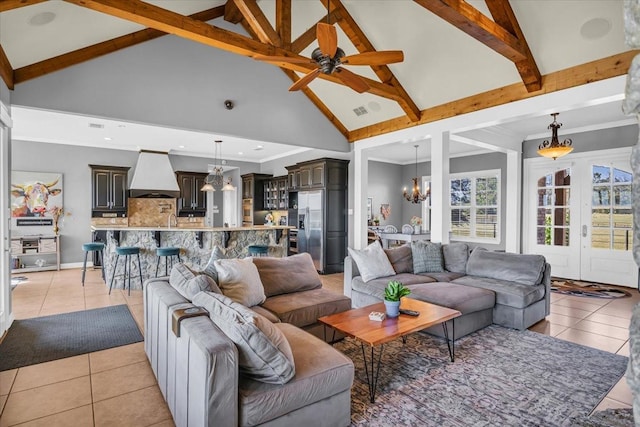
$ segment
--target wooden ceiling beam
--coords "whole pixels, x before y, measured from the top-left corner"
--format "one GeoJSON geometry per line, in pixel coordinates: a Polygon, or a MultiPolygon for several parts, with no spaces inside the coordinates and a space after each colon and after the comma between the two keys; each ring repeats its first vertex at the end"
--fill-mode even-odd
{"type": "Polygon", "coordinates": [[[294,41],[291,45],[291,51],[298,54],[308,47],[312,43],[316,40],[316,33],[317,23],[328,23],[332,25],[337,22],[336,18],[332,13],[320,19],[316,24],[309,28],[294,41]]]}
{"type": "Polygon", "coordinates": [[[542,86],[542,78],[540,72],[516,17],[508,0],[484,0],[495,22],[517,38],[521,42],[526,58],[515,62],[516,67],[526,87],[529,92],[540,90],[542,86]]]}
{"type": "Polygon", "coordinates": [[[232,0],[246,21],[257,35],[259,41],[280,47],[282,46],[282,41],[260,8],[257,4],[256,0],[232,0]]]}
{"type": "MultiPolygon", "coordinates": [[[[368,52],[377,51],[353,18],[346,9],[340,0],[331,0],[329,4],[331,14],[335,14],[339,25],[352,42],[359,52],[368,52]]],[[[398,103],[408,117],[413,121],[418,121],[420,118],[420,110],[387,65],[380,66],[371,66],[371,68],[382,82],[394,86],[400,95],[400,99],[398,103]]]]}
{"type": "Polygon", "coordinates": [[[0,13],[19,8],[32,5],[43,2],[48,0],[0,0],[0,13]]]}
{"type": "MultiPolygon", "coordinates": [[[[247,37],[193,19],[139,0],[64,0],[71,3],[133,22],[171,34],[230,52],[253,58],[255,54],[274,56],[289,56],[295,58],[304,58],[289,51],[253,40],[247,37]]],[[[396,101],[401,98],[397,90],[391,86],[371,79],[363,78],[370,87],[369,93],[396,101]]],[[[317,68],[315,65],[306,64],[279,63],[275,65],[305,74],[317,68]]],[[[335,76],[321,73],[319,78],[343,85],[342,81],[335,76]]]]}
{"type": "Polygon", "coordinates": [[[515,63],[527,59],[526,52],[520,40],[501,26],[484,15],[465,1],[463,0],[413,0],[417,3],[441,18],[513,62],[515,63]]]}
{"type": "MultiPolygon", "coordinates": [[[[149,28],[122,36],[70,52],[45,60],[19,68],[15,70],[14,75],[15,84],[21,83],[92,59],[147,41],[163,36],[168,35],[165,32],[149,28]]],[[[219,6],[214,8],[206,10],[190,15],[190,18],[201,21],[207,21],[218,18],[224,15],[225,6],[219,6]]]]}
{"type": "Polygon", "coordinates": [[[379,135],[415,126],[437,121],[472,112],[566,89],[627,74],[633,58],[640,53],[640,50],[633,50],[548,74],[542,77],[543,83],[542,90],[535,92],[528,92],[523,83],[519,83],[503,87],[423,110],[421,119],[418,123],[412,122],[405,117],[393,119],[358,129],[349,132],[348,140],[352,142],[379,135]]]}
{"type": "Polygon", "coordinates": [[[276,0],[276,30],[282,42],[283,46],[289,49],[291,44],[291,0],[276,0]]]}
{"type": "Polygon", "coordinates": [[[224,20],[231,23],[236,24],[241,23],[244,18],[236,5],[233,0],[227,0],[225,5],[224,20]]]}
{"type": "Polygon", "coordinates": [[[14,72],[10,63],[1,45],[0,46],[0,77],[4,82],[8,89],[13,90],[14,88],[14,72]]]}
{"type": "MultiPolygon", "coordinates": [[[[323,102],[315,94],[312,90],[307,87],[305,87],[300,90],[325,116],[334,126],[341,133],[348,139],[348,130],[323,102]]],[[[293,71],[284,68],[280,68],[294,83],[301,78],[293,71]]],[[[247,20],[242,20],[240,23],[251,36],[255,39],[257,39],[257,35],[246,21],[247,20]]]]}

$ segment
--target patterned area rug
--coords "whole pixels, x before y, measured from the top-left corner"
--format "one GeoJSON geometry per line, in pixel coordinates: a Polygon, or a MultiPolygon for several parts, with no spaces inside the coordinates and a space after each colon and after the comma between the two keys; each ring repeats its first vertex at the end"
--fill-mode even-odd
{"type": "Polygon", "coordinates": [[[593,297],[611,299],[629,297],[632,295],[627,291],[618,287],[595,283],[560,279],[553,279],[551,285],[551,290],[557,293],[585,297],[593,297]]]}
{"type": "Polygon", "coordinates": [[[348,338],[335,345],[355,362],[356,376],[352,390],[352,426],[359,426],[568,426],[575,425],[575,419],[585,420],[592,411],[624,374],[628,362],[628,358],[529,331],[518,331],[497,326],[491,326],[456,341],[454,363],[449,362],[447,346],[443,339],[420,333],[409,335],[405,346],[399,339],[385,345],[375,404],[370,404],[360,345],[356,340],[348,338]]]}

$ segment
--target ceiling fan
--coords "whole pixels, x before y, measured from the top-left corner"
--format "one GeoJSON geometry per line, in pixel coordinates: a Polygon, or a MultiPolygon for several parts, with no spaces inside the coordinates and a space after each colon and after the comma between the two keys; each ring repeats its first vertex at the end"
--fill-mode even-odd
{"type": "Polygon", "coordinates": [[[326,23],[317,23],[316,34],[319,47],[312,52],[311,59],[303,58],[293,58],[285,56],[278,56],[256,55],[255,59],[262,61],[274,63],[314,63],[319,67],[308,73],[297,81],[288,90],[293,91],[302,89],[322,73],[329,75],[333,73],[346,85],[359,93],[365,92],[371,88],[363,78],[340,65],[383,65],[400,62],[404,60],[403,52],[398,50],[386,51],[375,51],[346,56],[344,51],[337,46],[337,33],[334,26],[326,23]]]}

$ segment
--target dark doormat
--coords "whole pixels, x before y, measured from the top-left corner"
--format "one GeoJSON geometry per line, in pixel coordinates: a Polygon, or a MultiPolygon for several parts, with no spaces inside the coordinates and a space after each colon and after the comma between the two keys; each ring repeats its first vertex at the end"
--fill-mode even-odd
{"type": "Polygon", "coordinates": [[[14,321],[6,336],[0,345],[0,371],[8,370],[83,354],[143,341],[143,337],[126,304],[108,307],[48,316],[14,321]]]}
{"type": "Polygon", "coordinates": [[[611,299],[629,297],[631,296],[630,292],[620,288],[620,287],[596,283],[559,279],[552,279],[551,286],[552,291],[560,294],[564,294],[585,297],[591,297],[611,299]]]}

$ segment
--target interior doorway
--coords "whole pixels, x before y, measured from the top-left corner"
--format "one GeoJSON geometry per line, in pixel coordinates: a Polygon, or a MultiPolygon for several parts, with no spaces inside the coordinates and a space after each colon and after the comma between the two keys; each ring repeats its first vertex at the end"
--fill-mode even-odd
{"type": "Polygon", "coordinates": [[[552,276],[578,280],[636,287],[638,282],[638,268],[633,259],[633,219],[631,195],[632,173],[629,161],[631,148],[575,154],[568,159],[552,161],[544,158],[527,159],[525,163],[524,246],[525,252],[543,254],[551,265],[552,276]]]}

